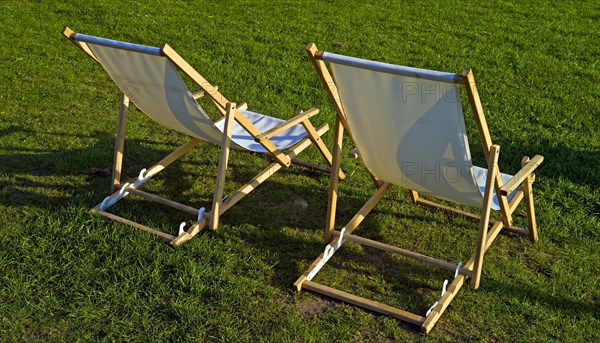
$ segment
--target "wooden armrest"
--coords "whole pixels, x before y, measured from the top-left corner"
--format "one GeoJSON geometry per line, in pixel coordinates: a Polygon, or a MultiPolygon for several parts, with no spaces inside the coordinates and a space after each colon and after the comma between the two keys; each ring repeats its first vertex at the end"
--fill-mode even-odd
{"type": "Polygon", "coordinates": [[[291,119],[285,122],[280,124],[275,127],[260,134],[255,137],[255,142],[260,142],[263,140],[268,139],[284,131],[297,124],[302,122],[319,113],[319,109],[315,108],[312,108],[304,112],[300,111],[298,115],[291,119]]]}
{"type": "Polygon", "coordinates": [[[204,96],[205,95],[205,91],[204,90],[200,90],[198,91],[197,91],[193,93],[192,94],[193,98],[196,99],[197,99],[204,96]]]}
{"type": "MultiPolygon", "coordinates": [[[[204,90],[200,90],[193,93],[192,94],[192,95],[194,99],[197,99],[206,95],[206,91],[204,90]]],[[[218,86],[213,86],[213,91],[217,91],[218,90],[218,86]]]]}
{"type": "Polygon", "coordinates": [[[543,161],[544,157],[540,155],[536,155],[523,166],[521,170],[517,173],[507,182],[500,188],[500,194],[506,196],[523,183],[527,177],[529,177],[532,173],[543,161]]]}

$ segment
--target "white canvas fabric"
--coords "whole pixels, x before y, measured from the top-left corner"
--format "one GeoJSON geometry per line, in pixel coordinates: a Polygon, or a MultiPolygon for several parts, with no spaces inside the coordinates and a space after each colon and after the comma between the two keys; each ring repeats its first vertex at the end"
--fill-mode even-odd
{"type": "MultiPolygon", "coordinates": [[[[214,123],[195,100],[173,65],[165,56],[147,54],[96,44],[87,43],[98,60],[113,80],[138,108],[160,124],[183,133],[218,145],[222,143],[224,119],[214,123]]],[[[245,149],[257,152],[268,152],[262,145],[255,143],[253,137],[235,121],[233,131],[231,148],[245,149]]],[[[279,149],[285,149],[296,143],[307,135],[303,125],[297,125],[271,138],[272,143],[279,149]]],[[[285,121],[246,110],[239,110],[262,132],[276,126],[285,121]]]]}
{"type": "MultiPolygon", "coordinates": [[[[477,166],[473,166],[473,172],[482,195],[484,194],[487,177],[487,172],[488,172],[487,168],[482,168],[477,166]]],[[[495,190],[492,190],[492,203],[491,208],[496,211],[500,210],[500,206],[497,199],[495,190]]],[[[503,184],[512,178],[512,175],[501,173],[500,174],[503,184]]],[[[515,190],[507,196],[508,202],[512,199],[517,190],[515,190]]]]}
{"type": "MultiPolygon", "coordinates": [[[[473,166],[471,159],[457,84],[424,79],[365,68],[363,64],[370,62],[363,60],[361,64],[354,66],[346,60],[344,64],[330,62],[332,70],[352,138],[367,169],[378,179],[426,194],[481,208],[487,170],[473,166]]],[[[492,208],[500,209],[496,200],[492,208]]],[[[503,173],[503,178],[511,176],[503,173]]]]}
{"type": "MultiPolygon", "coordinates": [[[[273,137],[269,139],[278,149],[283,150],[295,144],[308,134],[301,124],[295,125],[273,137]]],[[[253,137],[240,125],[234,121],[232,133],[232,139],[239,147],[256,152],[268,152],[261,144],[255,142],[253,137]]],[[[259,131],[264,132],[286,121],[250,111],[241,109],[239,110],[259,131]]],[[[225,122],[224,118],[214,124],[220,131],[223,131],[225,122]]]]}

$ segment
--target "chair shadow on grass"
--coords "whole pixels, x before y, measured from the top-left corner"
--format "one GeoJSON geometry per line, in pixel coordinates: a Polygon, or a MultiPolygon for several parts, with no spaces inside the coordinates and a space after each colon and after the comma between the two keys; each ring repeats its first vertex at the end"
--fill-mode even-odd
{"type": "MultiPolygon", "coordinates": [[[[239,233],[249,244],[260,250],[266,249],[274,267],[274,278],[271,283],[285,292],[292,292],[292,283],[325,247],[320,234],[324,228],[327,205],[328,175],[296,167],[278,172],[284,179],[299,177],[320,178],[320,185],[268,180],[226,214],[221,223],[230,226],[250,224],[260,228],[252,236],[239,233]],[[291,227],[300,232],[318,232],[316,240],[307,239],[307,235],[291,235],[283,229],[291,227]]],[[[0,131],[0,137],[16,133],[25,133],[43,140],[58,140],[67,136],[90,141],[90,145],[84,148],[59,150],[25,147],[3,147],[4,153],[0,155],[0,173],[4,175],[0,182],[0,203],[7,207],[32,206],[49,211],[71,202],[91,207],[97,204],[108,192],[110,177],[100,177],[91,173],[91,168],[110,168],[114,146],[114,133],[98,133],[94,136],[34,131],[16,125],[0,131]],[[72,177],[86,180],[80,184],[63,184],[72,177]]],[[[417,303],[416,308],[408,309],[423,314],[431,300],[436,301],[443,278],[450,278],[447,272],[431,268],[422,268],[414,262],[405,259],[400,263],[388,254],[367,250],[368,254],[351,249],[346,253],[342,250],[330,262],[334,268],[342,263],[353,265],[367,259],[375,260],[375,266],[395,293],[403,295],[398,300],[400,308],[405,303],[417,303]],[[431,279],[431,283],[420,280],[431,279]]],[[[511,146],[503,148],[504,155],[521,156],[530,151],[544,155],[546,159],[539,173],[545,179],[555,180],[562,178],[572,182],[596,187],[600,179],[600,171],[595,168],[600,162],[600,153],[573,151],[561,144],[553,145],[540,143],[535,145],[511,146]]],[[[482,288],[492,291],[497,289],[516,298],[530,299],[575,315],[590,313],[600,319],[599,309],[593,305],[551,295],[531,286],[505,283],[487,278],[482,288]]],[[[207,163],[216,170],[218,147],[209,147],[214,157],[209,163],[198,158],[176,162],[164,171],[164,178],[172,188],[168,192],[182,202],[197,205],[210,204],[214,183],[206,184],[206,194],[184,194],[192,185],[192,181],[187,181],[181,176],[188,173],[181,166],[186,163],[207,163]]],[[[139,170],[160,159],[169,152],[164,146],[175,148],[177,143],[132,139],[127,139],[125,145],[124,181],[136,177],[139,170]]],[[[238,182],[246,182],[268,163],[266,159],[252,159],[252,169],[236,162],[234,153],[227,176],[238,182]]],[[[347,222],[365,200],[354,196],[350,188],[338,206],[341,214],[337,218],[338,225],[347,222]]],[[[369,238],[378,239],[385,236],[378,228],[381,224],[371,220],[368,224],[369,238]]],[[[363,275],[360,269],[349,270],[348,275],[363,275]]]]}
{"type": "MultiPolygon", "coordinates": [[[[316,278],[318,282],[361,296],[385,303],[423,316],[440,295],[444,279],[453,280],[452,272],[368,247],[360,248],[358,244],[346,243],[327,264],[316,278]],[[380,286],[386,289],[387,295],[377,295],[380,286]],[[359,277],[363,280],[359,286],[353,287],[359,277]],[[385,285],[378,285],[379,280],[385,285]]],[[[267,264],[272,265],[274,269],[271,285],[294,297],[293,283],[325,248],[321,235],[325,222],[326,204],[310,203],[307,209],[313,216],[299,213],[291,217],[279,212],[293,201],[289,200],[287,204],[282,202],[262,211],[263,215],[275,219],[265,226],[265,220],[251,218],[260,228],[253,233],[236,232],[245,242],[264,254],[267,264]],[[300,232],[313,232],[310,239],[306,235],[290,234],[290,230],[300,232]],[[314,231],[318,233],[314,240],[314,231]]],[[[517,299],[521,302],[536,303],[542,307],[557,310],[564,314],[581,317],[592,316],[600,319],[600,309],[591,304],[561,296],[552,295],[532,284],[514,283],[509,280],[497,280],[487,276],[476,293],[498,293],[507,299],[517,299]]],[[[473,242],[472,247],[461,248],[453,258],[464,262],[474,253],[477,230],[476,222],[462,220],[460,216],[439,210],[447,216],[446,226],[450,222],[464,240],[473,242]]],[[[358,233],[372,239],[385,242],[388,235],[380,230],[384,224],[368,216],[358,229],[358,233]]],[[[304,197],[326,197],[326,189],[317,189],[301,186],[293,186],[289,191],[294,194],[300,194],[304,197]]],[[[338,204],[357,209],[364,203],[364,199],[348,195],[338,204]]],[[[327,302],[326,309],[343,303],[319,294],[310,294],[327,302]]],[[[425,220],[431,222],[431,216],[397,214],[414,221],[425,220]]],[[[507,239],[518,240],[520,244],[532,244],[526,238],[507,233],[507,239]]],[[[338,217],[338,227],[349,220],[352,214],[338,217]]],[[[419,331],[417,326],[398,321],[405,329],[419,331]]],[[[266,188],[281,189],[290,185],[271,184],[266,188]]],[[[418,251],[445,260],[431,251],[418,251]]],[[[381,314],[356,307],[361,310],[376,316],[381,314]]],[[[460,292],[472,292],[466,284],[460,292]]],[[[407,196],[401,200],[411,205],[407,196]]],[[[239,210],[248,210],[244,204],[239,210]]],[[[371,215],[378,211],[376,206],[371,215]]],[[[244,218],[244,223],[248,223],[248,218],[244,218]]]]}
{"type": "Polygon", "coordinates": [[[544,140],[531,142],[514,137],[507,138],[512,143],[508,144],[499,143],[501,147],[500,159],[504,168],[510,168],[505,171],[514,174],[520,167],[520,161],[521,157],[526,155],[530,157],[536,154],[543,155],[545,160],[536,172],[541,178],[554,180],[563,179],[579,185],[586,185],[594,189],[600,185],[600,169],[596,167],[600,164],[600,149],[587,151],[582,149],[576,150],[559,141],[544,140]]]}
{"type": "MultiPolygon", "coordinates": [[[[264,199],[285,189],[285,194],[293,196],[282,199],[276,199],[262,207],[252,204],[244,204],[234,211],[260,212],[261,217],[269,218],[269,221],[256,217],[233,216],[222,220],[234,226],[254,221],[260,228],[251,232],[236,232],[244,242],[258,251],[265,251],[266,263],[274,267],[273,277],[270,281],[273,287],[280,288],[283,293],[294,294],[293,283],[325,248],[322,236],[327,208],[327,186],[318,188],[307,185],[292,185],[272,182],[262,188],[263,196],[257,196],[257,199],[264,199]],[[307,207],[298,209],[298,203],[303,200],[307,202],[307,207]],[[228,218],[243,218],[243,222],[232,221],[228,218]]],[[[331,275],[339,283],[343,285],[341,289],[351,292],[356,277],[364,277],[368,280],[372,270],[366,272],[364,267],[377,269],[374,273],[383,278],[387,286],[397,297],[392,305],[418,313],[424,313],[437,300],[444,278],[452,277],[450,272],[431,267],[406,259],[398,262],[398,257],[366,247],[362,251],[355,243],[346,243],[327,264],[317,277],[325,284],[331,284],[331,275]],[[337,268],[341,271],[338,276],[337,268]]],[[[338,204],[339,214],[336,221],[339,226],[348,221],[363,204],[366,199],[346,194],[338,204]]],[[[378,234],[378,224],[367,217],[364,223],[370,237],[378,234]]],[[[357,293],[365,291],[377,297],[376,285],[370,283],[363,289],[358,290],[357,293]]],[[[324,178],[327,185],[328,175],[313,175],[324,178]]],[[[414,328],[409,324],[401,323],[408,328],[414,328]]],[[[330,299],[332,307],[337,301],[330,299]]],[[[297,175],[288,175],[291,179],[297,175]]]]}
{"type": "MultiPolygon", "coordinates": [[[[91,208],[101,201],[104,196],[108,195],[111,179],[111,169],[114,147],[114,133],[97,133],[89,135],[47,132],[40,132],[17,126],[12,126],[0,131],[0,136],[18,133],[34,136],[38,140],[60,142],[62,137],[91,142],[85,148],[67,149],[51,149],[13,146],[1,148],[6,152],[0,155],[0,173],[4,175],[0,181],[0,204],[13,207],[31,206],[44,210],[53,210],[68,203],[83,204],[91,208]]],[[[124,182],[137,176],[141,168],[148,167],[145,163],[158,161],[171,151],[167,149],[177,147],[175,143],[135,139],[127,139],[125,144],[126,154],[124,162],[124,182]],[[162,148],[155,148],[158,144],[162,148]]],[[[176,162],[168,168],[176,180],[176,191],[191,186],[181,181],[181,164],[176,162]]]]}

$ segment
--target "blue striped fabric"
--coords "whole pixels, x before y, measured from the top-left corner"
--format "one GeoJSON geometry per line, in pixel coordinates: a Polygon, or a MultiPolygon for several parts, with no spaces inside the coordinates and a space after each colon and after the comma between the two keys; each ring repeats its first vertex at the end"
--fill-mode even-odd
{"type": "Polygon", "coordinates": [[[75,40],[93,44],[96,44],[116,48],[137,52],[154,55],[160,55],[160,48],[142,45],[130,43],[98,37],[75,33],[72,38],[75,40]]]}
{"type": "Polygon", "coordinates": [[[375,71],[405,76],[449,83],[455,83],[455,77],[460,75],[452,73],[429,70],[403,66],[386,63],[366,60],[327,52],[323,52],[322,59],[327,62],[334,63],[375,71]]]}

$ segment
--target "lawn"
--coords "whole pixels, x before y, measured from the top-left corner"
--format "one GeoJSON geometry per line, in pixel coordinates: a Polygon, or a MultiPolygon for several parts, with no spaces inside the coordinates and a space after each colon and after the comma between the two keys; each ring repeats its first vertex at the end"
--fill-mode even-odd
{"type": "MultiPolygon", "coordinates": [[[[0,341],[124,341],[128,342],[203,341],[329,342],[334,341],[524,341],[600,341],[600,123],[600,6],[599,2],[505,1],[222,1],[0,1],[0,337],[0,341]],[[540,240],[534,244],[522,236],[501,234],[486,255],[481,286],[476,292],[464,287],[429,335],[422,335],[415,326],[308,292],[296,294],[291,285],[323,249],[322,233],[327,206],[328,175],[295,167],[276,174],[222,217],[218,231],[202,233],[178,249],[145,232],[100,218],[88,211],[108,194],[110,180],[91,171],[111,167],[119,92],[102,68],[59,34],[64,25],[78,32],[154,46],[168,43],[231,101],[248,102],[253,111],[290,119],[298,108],[320,107],[316,122],[333,124],[335,113],[303,47],[312,40],[320,49],[368,59],[459,73],[466,67],[473,69],[494,143],[501,145],[500,164],[508,174],[517,172],[522,156],[545,155],[534,185],[540,240]]],[[[422,313],[437,300],[443,280],[452,274],[348,242],[317,277],[317,281],[411,311],[422,313]]],[[[463,217],[412,205],[405,189],[395,188],[358,229],[356,233],[452,262],[466,261],[473,252],[477,226],[463,217]]],[[[203,143],[146,188],[165,197],[200,207],[210,204],[219,148],[203,143]]],[[[139,111],[130,110],[124,167],[128,179],[186,140],[184,136],[157,125],[139,111]]],[[[348,219],[373,192],[369,178],[357,160],[344,159],[343,167],[349,177],[341,184],[338,223],[348,219]]],[[[114,207],[118,213],[175,234],[185,214],[131,197],[114,207]]],[[[232,191],[267,165],[267,159],[233,152],[226,191],[232,191]]],[[[473,121],[466,116],[474,162],[484,164],[473,121]]],[[[303,154],[305,159],[321,161],[313,147],[303,154]]],[[[333,133],[326,134],[326,143],[332,147],[333,133]]]]}

